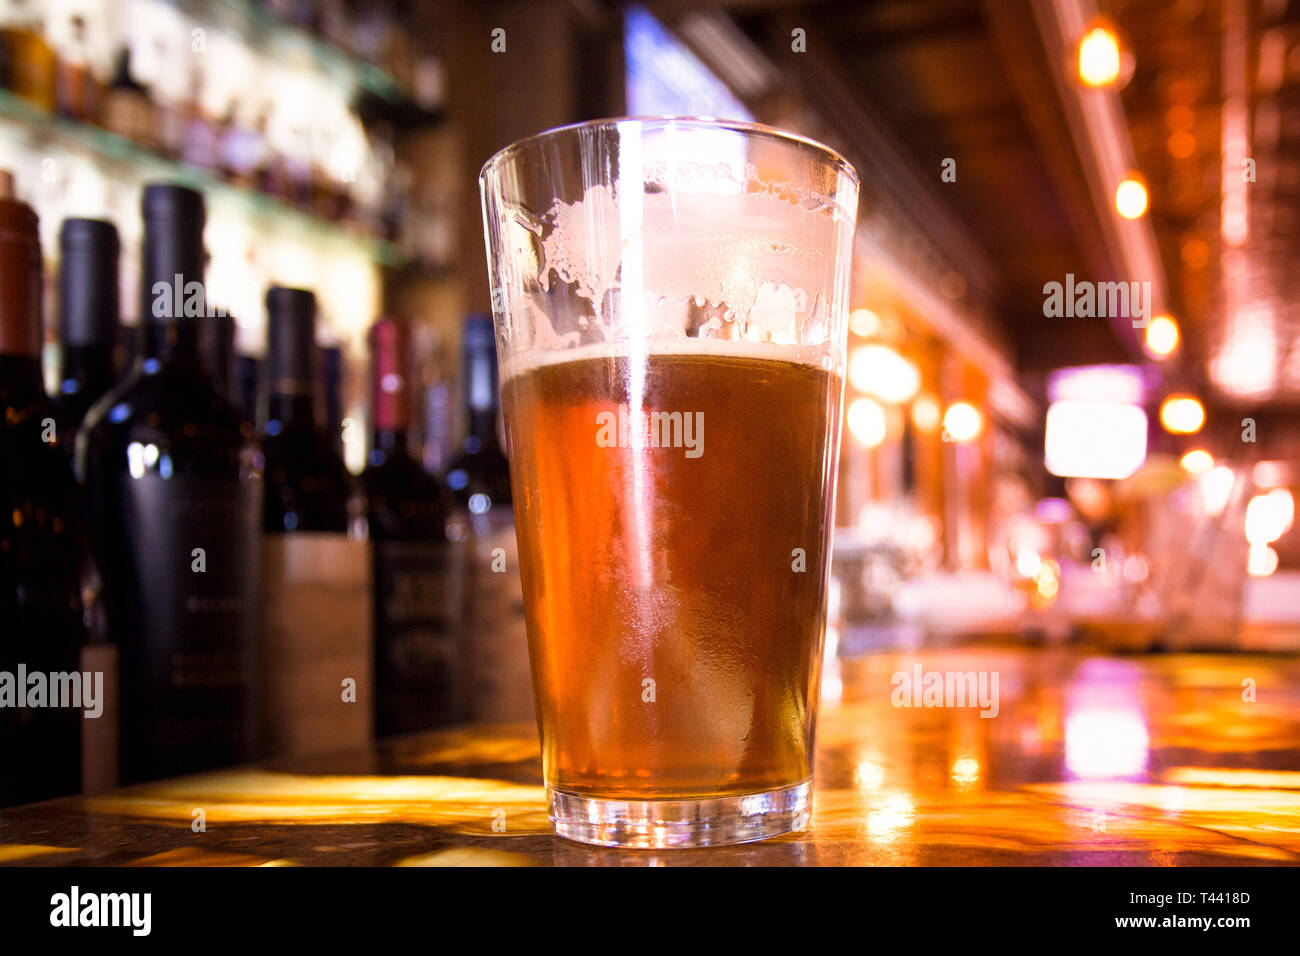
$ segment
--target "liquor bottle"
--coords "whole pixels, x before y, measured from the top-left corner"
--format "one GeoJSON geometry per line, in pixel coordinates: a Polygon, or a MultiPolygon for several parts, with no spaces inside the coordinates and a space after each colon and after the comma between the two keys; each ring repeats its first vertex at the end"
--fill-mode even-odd
{"type": "Polygon", "coordinates": [[[269,756],[299,755],[364,744],[371,732],[370,563],[366,541],[349,537],[350,504],[355,489],[342,461],[319,432],[315,413],[317,390],[315,330],[316,300],[310,291],[273,286],[267,293],[268,336],[262,420],[266,481],[263,527],[264,587],[262,609],[264,704],[262,719],[269,756]]]}
{"type": "Polygon", "coordinates": [[[71,41],[58,60],[56,79],[56,95],[58,111],[62,116],[84,122],[92,122],[98,119],[100,100],[100,88],[91,66],[85,18],[75,14],[70,20],[71,30],[71,41]]]}
{"type": "Polygon", "coordinates": [[[466,534],[451,523],[452,511],[445,488],[408,452],[408,432],[411,422],[408,334],[405,324],[384,317],[370,330],[372,438],[364,474],[373,560],[375,658],[375,733],[384,737],[462,721],[462,699],[465,608],[462,599],[467,556],[466,534]]]}
{"type": "Polygon", "coordinates": [[[59,443],[71,457],[74,451],[76,434],[87,412],[117,381],[114,359],[120,315],[118,291],[119,240],[116,228],[109,222],[90,219],[66,219],[60,228],[60,250],[58,324],[61,347],[61,362],[58,393],[54,398],[59,443]]]}
{"type": "Polygon", "coordinates": [[[4,23],[0,28],[0,41],[6,49],[8,64],[8,87],[18,96],[45,110],[52,112],[56,109],[56,56],[53,49],[46,40],[39,12],[29,0],[10,0],[4,23]]]}
{"type": "Polygon", "coordinates": [[[473,528],[474,552],[467,586],[470,634],[467,656],[469,717],[475,721],[525,720],[534,714],[508,462],[498,437],[499,393],[495,338],[491,316],[473,312],[467,319],[463,336],[463,381],[467,430],[460,452],[452,461],[445,477],[473,528]]]}
{"type": "Polygon", "coordinates": [[[212,172],[216,171],[220,164],[220,136],[215,124],[208,115],[204,107],[204,75],[197,67],[191,74],[189,94],[185,106],[185,120],[181,158],[184,163],[212,172]]]}
{"type": "Polygon", "coordinates": [[[219,394],[200,366],[196,313],[204,312],[203,196],[179,185],[150,184],[143,193],[144,238],[141,258],[140,353],[132,370],[89,412],[77,442],[77,468],[89,503],[91,536],[103,577],[110,638],[120,649],[122,779],[129,783],[243,762],[256,756],[256,637],[262,483],[257,442],[238,410],[219,394]]]}
{"type": "Polygon", "coordinates": [[[78,509],[78,492],[66,456],[54,445],[52,410],[43,391],[39,355],[41,343],[41,261],[36,215],[28,206],[12,198],[11,180],[0,173],[0,413],[0,623],[0,671],[12,682],[0,713],[0,807],[78,792],[80,787],[82,700],[53,700],[56,674],[71,675],[79,670],[79,656],[85,637],[81,591],[86,551],[78,509]],[[37,701],[32,678],[38,675],[43,688],[37,701]]]}
{"type": "Polygon", "coordinates": [[[153,147],[155,131],[154,105],[146,87],[137,82],[132,75],[130,49],[124,46],[117,53],[113,75],[105,96],[104,113],[104,124],[112,132],[142,146],[153,147]]]}

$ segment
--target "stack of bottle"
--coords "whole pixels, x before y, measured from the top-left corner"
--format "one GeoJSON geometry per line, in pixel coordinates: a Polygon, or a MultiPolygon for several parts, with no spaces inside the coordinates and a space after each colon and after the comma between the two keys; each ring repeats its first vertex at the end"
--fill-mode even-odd
{"type": "Polygon", "coordinates": [[[5,636],[0,657],[0,805],[282,756],[361,746],[371,738],[473,720],[526,719],[533,713],[513,536],[509,474],[498,436],[495,354],[490,319],[472,316],[464,334],[468,435],[441,482],[412,451],[414,398],[408,324],[384,317],[371,327],[371,432],[366,470],[354,478],[339,454],[340,410],[322,383],[339,381],[341,362],[316,345],[316,297],[308,290],[273,286],[266,294],[268,346],[255,385],[242,381],[229,319],[204,307],[204,197],[185,187],[157,183],[144,189],[142,268],[135,356],[126,369],[119,366],[118,233],[111,223],[73,218],[61,224],[57,324],[62,347],[57,393],[47,397],[41,381],[42,263],[34,211],[14,198],[9,177],[0,175],[0,610],[5,636]]]}

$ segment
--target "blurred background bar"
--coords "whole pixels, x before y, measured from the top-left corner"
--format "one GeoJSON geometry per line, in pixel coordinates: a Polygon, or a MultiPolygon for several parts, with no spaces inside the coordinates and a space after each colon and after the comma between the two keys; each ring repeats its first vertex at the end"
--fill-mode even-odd
{"type": "MultiPolygon", "coordinates": [[[[604,116],[678,114],[767,123],[821,140],[852,161],[861,176],[825,694],[832,703],[869,656],[953,647],[1074,645],[1080,653],[1300,652],[1300,536],[1293,522],[1300,472],[1300,6],[1293,0],[833,0],[482,0],[7,0],[0,9],[0,166],[38,216],[45,298],[42,363],[50,396],[78,393],[83,344],[62,332],[61,271],[116,273],[118,290],[104,289],[94,340],[121,375],[139,347],[143,185],[164,180],[204,195],[207,303],[200,349],[213,384],[242,414],[243,436],[280,448],[292,405],[315,431],[316,470],[269,472],[263,549],[317,549],[282,580],[288,603],[341,579],[321,535],[370,546],[370,575],[333,595],[370,626],[328,638],[338,660],[364,659],[361,699],[380,685],[396,695],[368,721],[330,723],[319,700],[280,718],[276,755],[308,755],[346,736],[530,718],[531,696],[498,404],[477,172],[492,152],[542,129],[604,116]],[[268,365],[268,287],[314,291],[314,343],[290,396],[268,365]],[[112,223],[99,264],[64,262],[59,230],[70,219],[112,223]],[[331,520],[314,526],[302,502],[329,484],[331,520]]],[[[288,636],[276,666],[291,675],[321,645],[288,636]]],[[[85,771],[99,789],[116,771],[85,771]]],[[[85,644],[105,648],[91,623],[85,644]]]]}

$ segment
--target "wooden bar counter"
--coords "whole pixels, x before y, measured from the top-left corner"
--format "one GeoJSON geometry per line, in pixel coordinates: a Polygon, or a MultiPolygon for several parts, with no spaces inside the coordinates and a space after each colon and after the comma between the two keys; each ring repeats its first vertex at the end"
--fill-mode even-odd
{"type": "Polygon", "coordinates": [[[0,813],[0,863],[11,865],[926,865],[1229,865],[1300,863],[1300,658],[1256,655],[1153,655],[1114,658],[990,643],[946,650],[883,654],[841,662],[838,681],[832,676],[819,725],[814,812],[806,831],[750,845],[683,851],[608,850],[566,842],[548,832],[537,739],[531,724],[449,731],[380,742],[366,750],[210,773],[11,809],[0,813]],[[921,673],[981,671],[998,675],[997,716],[982,717],[977,707],[894,706],[925,702],[901,683],[921,673]]]}

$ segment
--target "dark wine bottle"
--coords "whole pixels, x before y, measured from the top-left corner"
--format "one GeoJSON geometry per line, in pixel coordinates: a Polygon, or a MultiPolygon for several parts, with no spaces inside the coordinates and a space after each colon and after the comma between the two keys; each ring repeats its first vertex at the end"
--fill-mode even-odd
{"type": "Polygon", "coordinates": [[[468,551],[463,525],[448,525],[453,513],[446,490],[408,451],[408,431],[411,421],[408,337],[406,325],[388,318],[378,320],[370,331],[372,440],[363,477],[368,501],[368,525],[372,544],[375,648],[375,732],[384,737],[463,721],[462,699],[465,608],[462,601],[468,551]]]}
{"type": "Polygon", "coordinates": [[[251,409],[243,408],[237,382],[235,346],[236,320],[222,311],[213,310],[213,314],[206,314],[199,319],[199,348],[202,367],[216,388],[225,398],[245,412],[247,418],[252,421],[251,409]]]}
{"type": "Polygon", "coordinates": [[[262,486],[258,448],[250,426],[203,373],[199,357],[197,316],[207,311],[203,282],[205,209],[201,194],[175,185],[153,184],[144,188],[140,352],[133,369],[90,411],[78,440],[77,465],[89,504],[92,542],[103,574],[109,634],[120,650],[122,779],[133,782],[244,762],[256,756],[257,597],[262,486]]]}
{"type": "Polygon", "coordinates": [[[467,710],[471,721],[486,722],[526,719],[534,715],[525,622],[508,462],[498,437],[499,389],[494,329],[490,315],[472,312],[464,328],[462,382],[464,390],[467,432],[459,454],[451,462],[446,477],[473,529],[472,552],[465,594],[470,631],[466,650],[467,710]]]}
{"type": "Polygon", "coordinates": [[[316,300],[312,291],[274,286],[267,292],[268,330],[265,400],[261,429],[266,466],[266,490],[263,527],[267,533],[299,532],[347,532],[350,480],[342,461],[317,431],[316,406],[317,387],[315,330],[316,300]]]}
{"type": "Polygon", "coordinates": [[[319,423],[322,433],[335,453],[341,457],[344,453],[343,434],[343,394],[344,360],[342,348],[335,346],[326,346],[319,349],[319,354],[323,400],[321,404],[321,419],[319,423]]]}
{"type": "Polygon", "coordinates": [[[512,502],[508,461],[498,437],[499,387],[493,323],[490,315],[472,312],[467,318],[463,334],[463,353],[462,382],[464,390],[466,433],[460,452],[451,462],[446,473],[446,483],[469,512],[476,531],[487,534],[513,523],[512,502]]]}
{"type": "Polygon", "coordinates": [[[40,364],[42,267],[35,212],[13,198],[8,174],[0,174],[0,511],[0,807],[78,792],[80,788],[82,700],[65,699],[55,675],[76,675],[85,636],[81,591],[86,553],[79,512],[79,496],[66,455],[55,445],[53,411],[43,389],[40,364]]]}
{"type": "Polygon", "coordinates": [[[254,356],[237,353],[235,359],[235,389],[238,403],[250,420],[254,421],[260,407],[259,394],[262,361],[254,356]]]}
{"type": "Polygon", "coordinates": [[[371,730],[370,564],[366,542],[349,536],[350,512],[355,486],[342,461],[318,430],[316,414],[317,388],[315,331],[316,299],[310,291],[273,286],[267,293],[268,333],[262,426],[267,491],[264,510],[262,633],[265,648],[263,728],[269,755],[301,755],[365,743],[371,730]]]}
{"type": "Polygon", "coordinates": [[[61,365],[58,394],[54,398],[58,440],[70,457],[74,453],[76,435],[87,412],[118,380],[114,359],[120,317],[118,287],[119,240],[117,230],[111,223],[92,219],[66,219],[61,226],[58,317],[58,327],[61,345],[61,365]]]}

